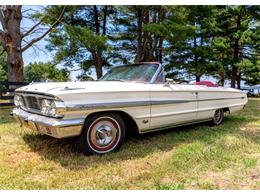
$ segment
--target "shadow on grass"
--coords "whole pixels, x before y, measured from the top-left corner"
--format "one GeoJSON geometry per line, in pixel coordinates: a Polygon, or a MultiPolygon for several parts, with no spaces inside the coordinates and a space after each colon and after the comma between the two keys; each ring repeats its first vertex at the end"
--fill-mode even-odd
{"type": "MultiPolygon", "coordinates": [[[[240,136],[241,132],[239,127],[255,120],[254,118],[239,116],[241,115],[227,116],[222,126],[212,127],[205,123],[180,127],[141,135],[133,135],[127,139],[119,151],[101,156],[96,155],[85,156],[77,149],[77,138],[57,139],[42,135],[27,134],[23,136],[24,141],[33,151],[38,153],[43,159],[47,159],[55,162],[68,169],[74,169],[72,170],[83,169],[89,167],[94,167],[100,165],[104,165],[112,162],[115,163],[131,159],[136,159],[144,157],[152,153],[160,151],[166,152],[183,143],[191,143],[195,141],[200,141],[209,144],[214,142],[218,137],[229,134],[240,136]]],[[[244,133],[245,137],[254,141],[260,144],[260,131],[253,135],[249,133],[244,133]],[[255,139],[257,135],[258,139],[255,139]]]]}
{"type": "Polygon", "coordinates": [[[14,120],[12,116],[10,114],[13,107],[1,107],[0,110],[0,124],[5,124],[14,122],[14,120]]]}

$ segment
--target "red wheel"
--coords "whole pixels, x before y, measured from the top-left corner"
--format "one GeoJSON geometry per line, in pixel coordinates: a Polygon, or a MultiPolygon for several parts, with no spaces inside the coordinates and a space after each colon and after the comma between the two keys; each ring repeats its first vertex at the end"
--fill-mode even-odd
{"type": "Polygon", "coordinates": [[[91,153],[102,154],[107,153],[116,149],[120,147],[124,139],[125,135],[125,129],[123,121],[119,115],[115,114],[99,114],[93,117],[92,117],[88,120],[86,122],[85,128],[79,140],[80,140],[80,147],[86,155],[87,154],[93,154],[91,153]]]}

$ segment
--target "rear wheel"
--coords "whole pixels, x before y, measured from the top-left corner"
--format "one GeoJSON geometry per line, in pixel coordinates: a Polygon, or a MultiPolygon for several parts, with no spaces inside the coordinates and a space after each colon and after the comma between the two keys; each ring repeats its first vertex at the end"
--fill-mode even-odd
{"type": "Polygon", "coordinates": [[[224,116],[224,112],[223,109],[219,109],[215,111],[214,116],[212,119],[211,124],[215,126],[218,125],[220,125],[223,121],[224,116]]]}
{"type": "Polygon", "coordinates": [[[83,154],[103,154],[119,149],[123,142],[125,138],[125,126],[123,121],[119,115],[118,114],[108,113],[104,113],[102,114],[98,114],[91,117],[87,119],[85,124],[84,129],[80,137],[79,138],[79,145],[80,149],[85,153],[83,154]]]}

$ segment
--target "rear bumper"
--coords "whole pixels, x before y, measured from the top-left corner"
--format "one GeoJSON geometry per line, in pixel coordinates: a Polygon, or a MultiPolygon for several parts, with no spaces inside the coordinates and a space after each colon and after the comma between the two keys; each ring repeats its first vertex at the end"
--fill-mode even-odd
{"type": "Polygon", "coordinates": [[[11,113],[20,125],[21,126],[29,128],[33,130],[34,131],[44,134],[57,138],[62,138],[75,136],[80,135],[84,122],[84,118],[78,119],[60,119],[52,118],[35,114],[30,113],[18,108],[14,108],[11,113]]]}

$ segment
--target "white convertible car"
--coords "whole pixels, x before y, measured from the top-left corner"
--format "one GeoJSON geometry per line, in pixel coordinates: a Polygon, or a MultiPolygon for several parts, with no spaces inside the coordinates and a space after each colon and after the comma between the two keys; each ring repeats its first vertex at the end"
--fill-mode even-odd
{"type": "Polygon", "coordinates": [[[140,134],[165,129],[172,127],[206,121],[210,121],[214,125],[218,125],[223,121],[224,112],[232,113],[241,110],[247,102],[247,97],[245,93],[237,89],[189,84],[173,84],[169,80],[165,81],[163,66],[158,63],[139,63],[139,64],[119,66],[112,69],[98,81],[84,82],[52,82],[31,84],[20,88],[15,91],[15,102],[16,108],[13,109],[12,114],[22,126],[28,127],[38,132],[57,138],[62,138],[74,136],[79,136],[79,146],[85,154],[101,154],[110,152],[119,148],[124,140],[126,132],[131,131],[138,131],[140,134]]]}

